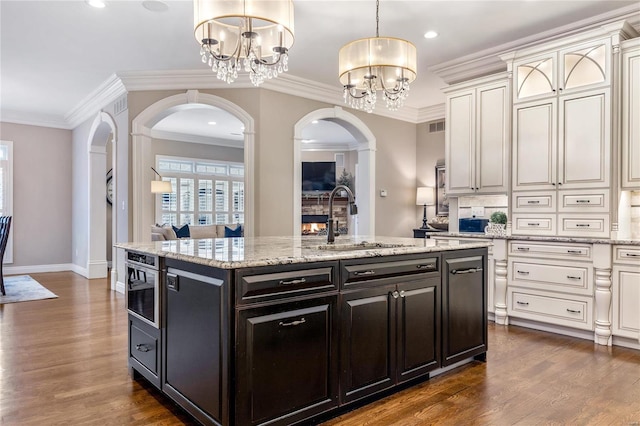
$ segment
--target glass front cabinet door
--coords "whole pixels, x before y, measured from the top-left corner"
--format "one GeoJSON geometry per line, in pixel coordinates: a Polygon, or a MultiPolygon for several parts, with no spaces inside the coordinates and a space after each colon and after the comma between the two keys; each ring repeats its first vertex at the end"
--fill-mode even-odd
{"type": "Polygon", "coordinates": [[[609,38],[579,44],[557,51],[553,51],[537,56],[530,56],[514,62],[514,75],[515,83],[514,100],[531,100],[551,96],[560,95],[565,93],[609,84],[610,76],[610,54],[611,46],[609,38]]]}

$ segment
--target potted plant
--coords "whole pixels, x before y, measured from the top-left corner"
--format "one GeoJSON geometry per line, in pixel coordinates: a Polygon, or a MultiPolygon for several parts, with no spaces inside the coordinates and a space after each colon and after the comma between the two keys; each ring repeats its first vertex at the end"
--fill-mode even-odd
{"type": "Polygon", "coordinates": [[[485,233],[491,235],[503,236],[507,234],[506,233],[507,215],[503,212],[497,211],[491,214],[489,223],[485,229],[485,233]]]}

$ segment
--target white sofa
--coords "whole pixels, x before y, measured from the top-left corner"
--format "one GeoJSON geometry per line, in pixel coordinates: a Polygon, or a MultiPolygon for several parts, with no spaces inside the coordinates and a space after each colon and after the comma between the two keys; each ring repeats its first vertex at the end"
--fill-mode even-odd
{"type": "MultiPolygon", "coordinates": [[[[244,235],[244,230],[241,224],[227,224],[219,225],[214,224],[212,225],[189,225],[190,238],[194,239],[215,238],[225,238],[225,227],[232,231],[236,231],[238,226],[242,227],[240,231],[242,236],[244,235]]],[[[178,238],[171,225],[151,225],[151,237],[152,241],[174,240],[178,238]]]]}

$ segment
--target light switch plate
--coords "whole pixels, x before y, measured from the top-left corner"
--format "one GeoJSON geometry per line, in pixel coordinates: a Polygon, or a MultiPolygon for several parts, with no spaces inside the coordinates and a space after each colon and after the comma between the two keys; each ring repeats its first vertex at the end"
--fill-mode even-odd
{"type": "Polygon", "coordinates": [[[485,208],[483,207],[471,207],[471,213],[472,217],[474,217],[479,218],[484,217],[485,212],[485,208]]]}

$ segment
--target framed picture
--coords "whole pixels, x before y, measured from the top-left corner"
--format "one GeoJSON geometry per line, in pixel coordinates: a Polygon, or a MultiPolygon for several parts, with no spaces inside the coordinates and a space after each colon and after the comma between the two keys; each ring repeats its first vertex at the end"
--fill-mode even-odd
{"type": "Polygon", "coordinates": [[[448,216],[449,212],[449,202],[445,191],[446,187],[445,173],[446,173],[444,165],[439,165],[435,167],[436,175],[436,216],[448,216]]]}

